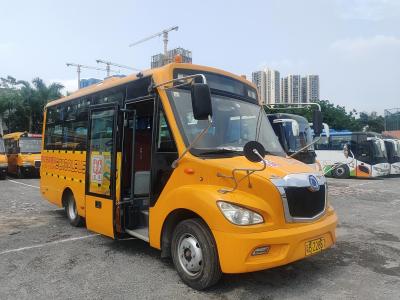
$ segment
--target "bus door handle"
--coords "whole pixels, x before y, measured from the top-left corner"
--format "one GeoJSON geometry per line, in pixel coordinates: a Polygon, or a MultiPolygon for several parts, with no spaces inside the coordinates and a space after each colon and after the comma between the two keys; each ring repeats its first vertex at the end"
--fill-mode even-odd
{"type": "Polygon", "coordinates": [[[101,209],[102,205],[101,201],[96,200],[95,203],[95,208],[97,208],[101,209]]]}

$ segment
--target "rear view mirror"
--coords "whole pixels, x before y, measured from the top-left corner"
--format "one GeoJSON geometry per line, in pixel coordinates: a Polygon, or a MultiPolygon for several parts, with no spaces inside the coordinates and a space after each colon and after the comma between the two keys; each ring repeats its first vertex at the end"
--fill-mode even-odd
{"type": "Polygon", "coordinates": [[[330,129],[328,124],[324,123],[323,122],[323,126],[326,138],[328,139],[330,136],[330,129]]]}
{"type": "Polygon", "coordinates": [[[298,122],[296,120],[292,119],[276,119],[272,121],[274,124],[281,123],[291,123],[291,128],[293,136],[297,137],[298,136],[299,136],[300,131],[298,122]]]}
{"type": "Polygon", "coordinates": [[[322,132],[323,128],[322,118],[322,114],[320,110],[314,110],[313,113],[313,126],[314,134],[319,136],[322,132]]]}
{"type": "Polygon", "coordinates": [[[346,159],[349,157],[349,147],[347,143],[346,145],[344,145],[343,149],[343,153],[346,159]]]}
{"type": "Polygon", "coordinates": [[[193,83],[191,87],[192,106],[194,118],[196,120],[208,120],[212,116],[211,93],[208,85],[201,83],[193,83]]]}
{"type": "Polygon", "coordinates": [[[249,142],[248,142],[244,145],[243,150],[244,155],[249,161],[254,162],[259,162],[263,160],[266,153],[265,149],[262,144],[256,141],[251,141],[249,142]]]}

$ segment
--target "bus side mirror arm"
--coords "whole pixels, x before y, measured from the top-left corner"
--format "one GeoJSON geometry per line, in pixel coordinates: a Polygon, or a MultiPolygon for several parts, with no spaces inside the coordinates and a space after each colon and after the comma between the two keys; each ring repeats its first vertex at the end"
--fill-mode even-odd
{"type": "Polygon", "coordinates": [[[210,128],[212,124],[212,121],[211,116],[209,116],[208,121],[208,126],[201,131],[189,145],[177,159],[172,162],[171,167],[174,169],[178,166],[179,162],[190,149],[199,141],[210,128]]]}

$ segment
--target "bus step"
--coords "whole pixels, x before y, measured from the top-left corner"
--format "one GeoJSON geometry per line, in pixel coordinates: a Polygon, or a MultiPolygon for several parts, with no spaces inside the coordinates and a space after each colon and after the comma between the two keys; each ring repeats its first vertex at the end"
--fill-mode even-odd
{"type": "Polygon", "coordinates": [[[147,227],[149,226],[149,211],[147,210],[141,210],[141,222],[142,226],[147,227]]]}
{"type": "Polygon", "coordinates": [[[127,229],[124,230],[128,233],[128,234],[139,239],[143,240],[147,242],[149,242],[148,227],[141,227],[133,230],[127,229]]]}

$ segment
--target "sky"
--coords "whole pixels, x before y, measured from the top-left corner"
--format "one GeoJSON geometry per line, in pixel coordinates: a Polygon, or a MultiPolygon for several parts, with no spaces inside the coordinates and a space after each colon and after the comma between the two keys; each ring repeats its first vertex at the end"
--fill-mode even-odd
{"type": "MultiPolygon", "coordinates": [[[[48,82],[61,82],[70,92],[77,88],[76,69],[65,66],[66,61],[100,67],[95,60],[104,59],[142,69],[149,68],[151,55],[162,52],[163,47],[162,38],[155,38],[130,49],[129,44],[176,24],[180,29],[170,34],[169,48],[180,46],[193,52],[193,63],[216,67],[238,74],[249,75],[253,71],[268,67],[278,70],[284,76],[291,74],[320,74],[320,97],[352,110],[383,113],[384,109],[400,107],[400,0],[297,0],[195,1],[117,1],[90,0],[46,1],[0,0],[0,78],[10,75],[18,79],[30,80],[38,76],[48,82]]],[[[83,69],[82,78],[101,78],[105,76],[104,72],[83,69]]]]}

